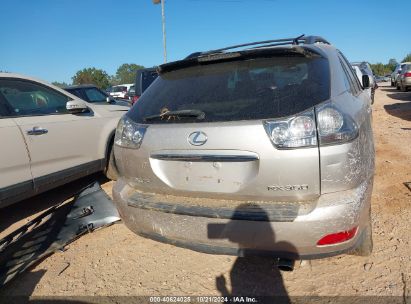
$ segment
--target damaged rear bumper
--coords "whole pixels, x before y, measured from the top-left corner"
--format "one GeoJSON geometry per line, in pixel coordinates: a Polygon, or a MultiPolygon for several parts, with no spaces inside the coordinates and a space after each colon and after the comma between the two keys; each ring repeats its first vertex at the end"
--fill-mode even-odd
{"type": "Polygon", "coordinates": [[[365,182],[355,189],[322,195],[314,202],[314,206],[309,210],[295,210],[283,207],[288,203],[280,204],[243,204],[234,206],[217,207],[205,204],[190,204],[186,202],[153,200],[154,195],[147,193],[142,193],[129,186],[123,179],[119,179],[113,189],[114,201],[122,219],[130,230],[144,237],[205,253],[245,256],[258,255],[294,259],[313,259],[341,254],[353,250],[362,242],[362,234],[369,221],[369,215],[372,185],[372,181],[365,182]],[[356,234],[352,239],[335,245],[317,246],[317,242],[324,236],[328,234],[352,229],[358,227],[356,234]]]}

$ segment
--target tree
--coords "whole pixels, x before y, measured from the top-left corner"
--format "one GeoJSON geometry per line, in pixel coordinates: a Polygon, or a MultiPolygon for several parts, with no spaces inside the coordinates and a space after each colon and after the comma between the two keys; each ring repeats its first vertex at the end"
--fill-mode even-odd
{"type": "Polygon", "coordinates": [[[142,69],[145,67],[140,65],[134,64],[130,64],[124,63],[126,64],[123,64],[117,69],[116,74],[112,77],[111,82],[113,85],[116,84],[124,84],[133,83],[135,82],[136,72],[137,70],[142,69]]]}
{"type": "Polygon", "coordinates": [[[58,87],[63,88],[68,86],[70,85],[64,82],[61,82],[55,81],[53,82],[52,83],[52,84],[58,87]]]}
{"type": "Polygon", "coordinates": [[[73,83],[74,84],[78,85],[79,84],[93,84],[102,89],[105,89],[110,86],[109,77],[109,75],[103,70],[92,67],[93,68],[83,68],[85,69],[79,71],[72,77],[73,83]]]}
{"type": "Polygon", "coordinates": [[[391,72],[392,71],[396,68],[396,67],[398,64],[397,60],[392,58],[389,61],[388,66],[391,72]]]}
{"type": "Polygon", "coordinates": [[[370,64],[372,70],[374,75],[386,75],[391,73],[391,69],[388,64],[377,63],[375,64],[370,64]]]}
{"type": "Polygon", "coordinates": [[[408,53],[404,59],[403,58],[402,62],[411,62],[411,53],[408,53]]]}

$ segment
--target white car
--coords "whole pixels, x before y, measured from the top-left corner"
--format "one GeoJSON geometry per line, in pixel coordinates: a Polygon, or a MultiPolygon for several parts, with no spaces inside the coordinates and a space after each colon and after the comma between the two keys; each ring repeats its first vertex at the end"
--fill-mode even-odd
{"type": "Polygon", "coordinates": [[[134,84],[123,84],[115,86],[114,86],[111,88],[110,95],[111,96],[115,98],[122,98],[122,99],[126,98],[126,95],[129,90],[134,84]]]}
{"type": "MultiPolygon", "coordinates": [[[[359,81],[364,88],[363,77],[363,75],[367,75],[367,73],[361,71],[361,69],[357,66],[352,66],[359,81]]],[[[368,94],[372,101],[373,104],[374,99],[374,95],[371,87],[367,87],[369,88],[364,89],[368,94]]]]}
{"type": "Polygon", "coordinates": [[[2,142],[1,146],[0,169],[0,208],[95,172],[102,171],[112,179],[116,177],[116,171],[112,151],[114,132],[120,118],[130,107],[110,104],[95,104],[89,103],[55,86],[33,78],[10,73],[0,73],[0,137],[2,142]]]}

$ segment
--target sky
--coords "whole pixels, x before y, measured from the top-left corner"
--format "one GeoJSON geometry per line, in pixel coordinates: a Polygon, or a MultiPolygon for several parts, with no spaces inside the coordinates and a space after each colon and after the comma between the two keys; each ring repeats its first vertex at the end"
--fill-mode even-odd
{"type": "MultiPolygon", "coordinates": [[[[168,61],[178,60],[195,51],[203,51],[246,42],[293,37],[303,34],[322,36],[342,51],[350,61],[387,62],[392,57],[399,61],[411,52],[411,32],[406,20],[401,18],[401,12],[411,12],[411,0],[398,0],[394,2],[381,0],[165,0],[165,12],[168,61]]],[[[71,83],[71,77],[80,69],[93,67],[105,70],[109,75],[113,75],[122,63],[134,63],[148,67],[163,63],[163,54],[161,6],[152,4],[152,0],[1,0],[0,37],[0,70],[33,76],[51,82],[55,81],[71,83]]]]}

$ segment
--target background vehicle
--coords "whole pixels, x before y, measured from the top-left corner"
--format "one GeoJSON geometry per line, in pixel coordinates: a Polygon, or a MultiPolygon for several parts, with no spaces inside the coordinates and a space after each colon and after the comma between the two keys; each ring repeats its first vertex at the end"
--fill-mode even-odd
{"type": "MultiPolygon", "coordinates": [[[[113,189],[114,200],[125,223],[131,230],[146,237],[203,252],[244,256],[253,255],[264,255],[289,259],[308,259],[324,257],[354,250],[359,254],[369,255],[372,247],[370,208],[374,169],[374,147],[371,123],[371,101],[368,93],[364,91],[346,58],[323,38],[312,36],[266,41],[193,54],[184,59],[159,66],[159,76],[118,124],[114,149],[120,177],[113,189]]],[[[370,76],[363,75],[364,88],[370,87],[370,76]]]]}
{"type": "Polygon", "coordinates": [[[114,97],[117,98],[122,98],[124,99],[129,89],[133,84],[120,84],[122,85],[113,86],[109,94],[114,97]]]}
{"type": "Polygon", "coordinates": [[[132,85],[126,94],[125,99],[127,99],[132,102],[133,98],[135,95],[135,85],[132,85]]]}
{"type": "Polygon", "coordinates": [[[391,86],[395,86],[398,90],[399,89],[398,82],[397,84],[397,79],[402,70],[402,67],[406,65],[406,64],[410,64],[411,62],[405,62],[398,64],[391,75],[391,86]]]}
{"type": "MultiPolygon", "coordinates": [[[[358,79],[363,87],[364,87],[363,80],[363,76],[369,74],[364,70],[359,67],[360,66],[353,65],[352,68],[353,68],[358,79]]],[[[374,102],[375,90],[375,86],[373,87],[369,87],[365,89],[364,89],[369,95],[371,99],[371,104],[375,103],[374,102]]],[[[377,79],[376,80],[377,82],[377,79]]]]}
{"type": "Polygon", "coordinates": [[[364,75],[364,73],[368,75],[370,79],[370,85],[374,90],[377,88],[376,83],[375,77],[372,71],[370,64],[368,62],[362,61],[364,62],[352,62],[351,65],[354,66],[358,66],[362,72],[364,75]]]}
{"type": "Polygon", "coordinates": [[[136,76],[135,87],[135,91],[134,95],[132,99],[132,104],[134,104],[140,97],[143,93],[154,81],[158,76],[158,74],[156,68],[145,68],[147,69],[143,69],[137,70],[136,76]]]}
{"type": "Polygon", "coordinates": [[[401,89],[401,91],[408,91],[408,90],[411,86],[411,63],[407,63],[402,65],[401,66],[401,71],[397,78],[397,89],[401,89]]]}
{"type": "Polygon", "coordinates": [[[66,91],[90,103],[99,104],[113,104],[125,106],[129,106],[129,103],[120,100],[116,100],[111,96],[94,85],[75,85],[63,88],[66,91]]]}
{"type": "Polygon", "coordinates": [[[109,178],[116,178],[116,172],[112,150],[114,131],[119,119],[129,108],[124,106],[93,103],[89,103],[57,87],[33,78],[11,73],[0,73],[0,138],[2,142],[2,149],[0,160],[0,208],[92,173],[100,171],[104,171],[109,178]]]}

